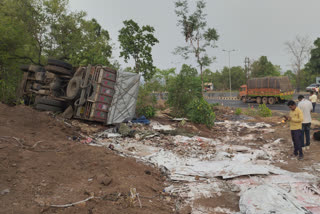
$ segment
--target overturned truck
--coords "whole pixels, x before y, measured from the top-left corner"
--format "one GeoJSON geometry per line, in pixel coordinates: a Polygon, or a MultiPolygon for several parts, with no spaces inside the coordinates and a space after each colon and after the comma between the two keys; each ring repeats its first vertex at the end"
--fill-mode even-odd
{"type": "Polygon", "coordinates": [[[140,74],[118,71],[102,65],[73,68],[72,65],[60,60],[52,59],[48,59],[48,65],[44,67],[35,65],[24,65],[20,67],[24,72],[23,79],[20,86],[20,96],[24,98],[26,104],[33,104],[36,109],[41,110],[59,112],[63,112],[64,116],[70,118],[72,117],[92,121],[101,122],[105,124],[111,124],[120,123],[132,119],[135,115],[135,110],[139,87],[140,79],[140,74]]]}

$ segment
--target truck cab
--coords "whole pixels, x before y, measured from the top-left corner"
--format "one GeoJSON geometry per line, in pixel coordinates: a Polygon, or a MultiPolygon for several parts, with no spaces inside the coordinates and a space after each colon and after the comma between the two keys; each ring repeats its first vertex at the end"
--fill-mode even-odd
{"type": "Polygon", "coordinates": [[[247,95],[247,85],[244,85],[240,86],[239,92],[239,96],[242,101],[244,97],[245,99],[247,95]]]}

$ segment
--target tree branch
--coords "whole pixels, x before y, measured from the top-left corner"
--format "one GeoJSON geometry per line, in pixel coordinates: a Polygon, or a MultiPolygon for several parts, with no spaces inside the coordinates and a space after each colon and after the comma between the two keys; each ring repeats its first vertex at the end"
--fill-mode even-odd
{"type": "Polygon", "coordinates": [[[30,57],[24,56],[20,56],[13,54],[12,56],[14,57],[10,57],[7,59],[21,59],[28,60],[32,63],[37,65],[41,65],[41,66],[43,65],[36,62],[30,57]]]}

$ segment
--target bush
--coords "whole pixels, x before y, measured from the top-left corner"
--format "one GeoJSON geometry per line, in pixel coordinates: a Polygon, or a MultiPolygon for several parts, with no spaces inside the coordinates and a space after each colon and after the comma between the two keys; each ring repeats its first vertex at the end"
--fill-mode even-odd
{"type": "Polygon", "coordinates": [[[257,112],[256,109],[253,108],[253,106],[248,105],[248,107],[245,111],[244,114],[248,116],[257,116],[257,112]]]}
{"type": "Polygon", "coordinates": [[[168,103],[172,109],[172,113],[177,117],[183,117],[187,116],[188,112],[188,107],[192,100],[202,97],[201,88],[201,80],[197,73],[197,70],[187,65],[183,65],[180,72],[177,76],[170,79],[168,86],[168,103]]]}
{"type": "Polygon", "coordinates": [[[200,99],[194,99],[188,106],[188,117],[192,122],[204,124],[208,127],[212,127],[214,124],[215,118],[215,114],[211,106],[202,98],[198,98],[200,99]]]}
{"type": "Polygon", "coordinates": [[[242,109],[241,108],[237,108],[235,112],[236,115],[241,115],[242,113],[242,109]]]}
{"type": "Polygon", "coordinates": [[[154,107],[149,105],[145,105],[147,106],[144,106],[140,108],[138,108],[136,113],[139,117],[141,116],[145,116],[147,118],[151,118],[155,116],[156,111],[154,107]]]}
{"type": "Polygon", "coordinates": [[[259,116],[264,117],[270,117],[272,116],[272,112],[265,104],[261,104],[260,106],[259,104],[258,112],[257,112],[259,116]]]}
{"type": "Polygon", "coordinates": [[[213,103],[209,105],[212,107],[219,106],[220,106],[220,103],[213,103]]]}
{"type": "Polygon", "coordinates": [[[0,101],[5,103],[8,104],[16,104],[20,102],[16,102],[19,100],[18,93],[17,94],[19,88],[20,82],[21,81],[23,72],[19,70],[16,66],[8,67],[1,67],[1,64],[0,67],[0,101]]]}
{"type": "Polygon", "coordinates": [[[136,114],[138,117],[143,116],[144,116],[147,118],[151,118],[155,115],[156,111],[155,106],[156,102],[157,102],[155,97],[149,90],[148,92],[147,86],[146,88],[145,85],[140,87],[137,101],[136,110],[136,114]]]}

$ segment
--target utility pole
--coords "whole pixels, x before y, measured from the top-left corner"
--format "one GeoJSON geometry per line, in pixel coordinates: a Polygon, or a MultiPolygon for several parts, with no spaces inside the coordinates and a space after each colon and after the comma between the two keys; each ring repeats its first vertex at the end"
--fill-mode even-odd
{"type": "Polygon", "coordinates": [[[231,89],[232,91],[231,84],[232,86],[231,82],[231,78],[230,63],[230,53],[237,50],[233,49],[231,50],[227,50],[223,49],[222,51],[228,52],[228,56],[229,66],[229,77],[230,91],[230,98],[231,96],[231,89]]]}
{"type": "Polygon", "coordinates": [[[249,57],[245,57],[245,69],[246,81],[246,83],[249,78],[250,74],[250,61],[249,57]]]}

